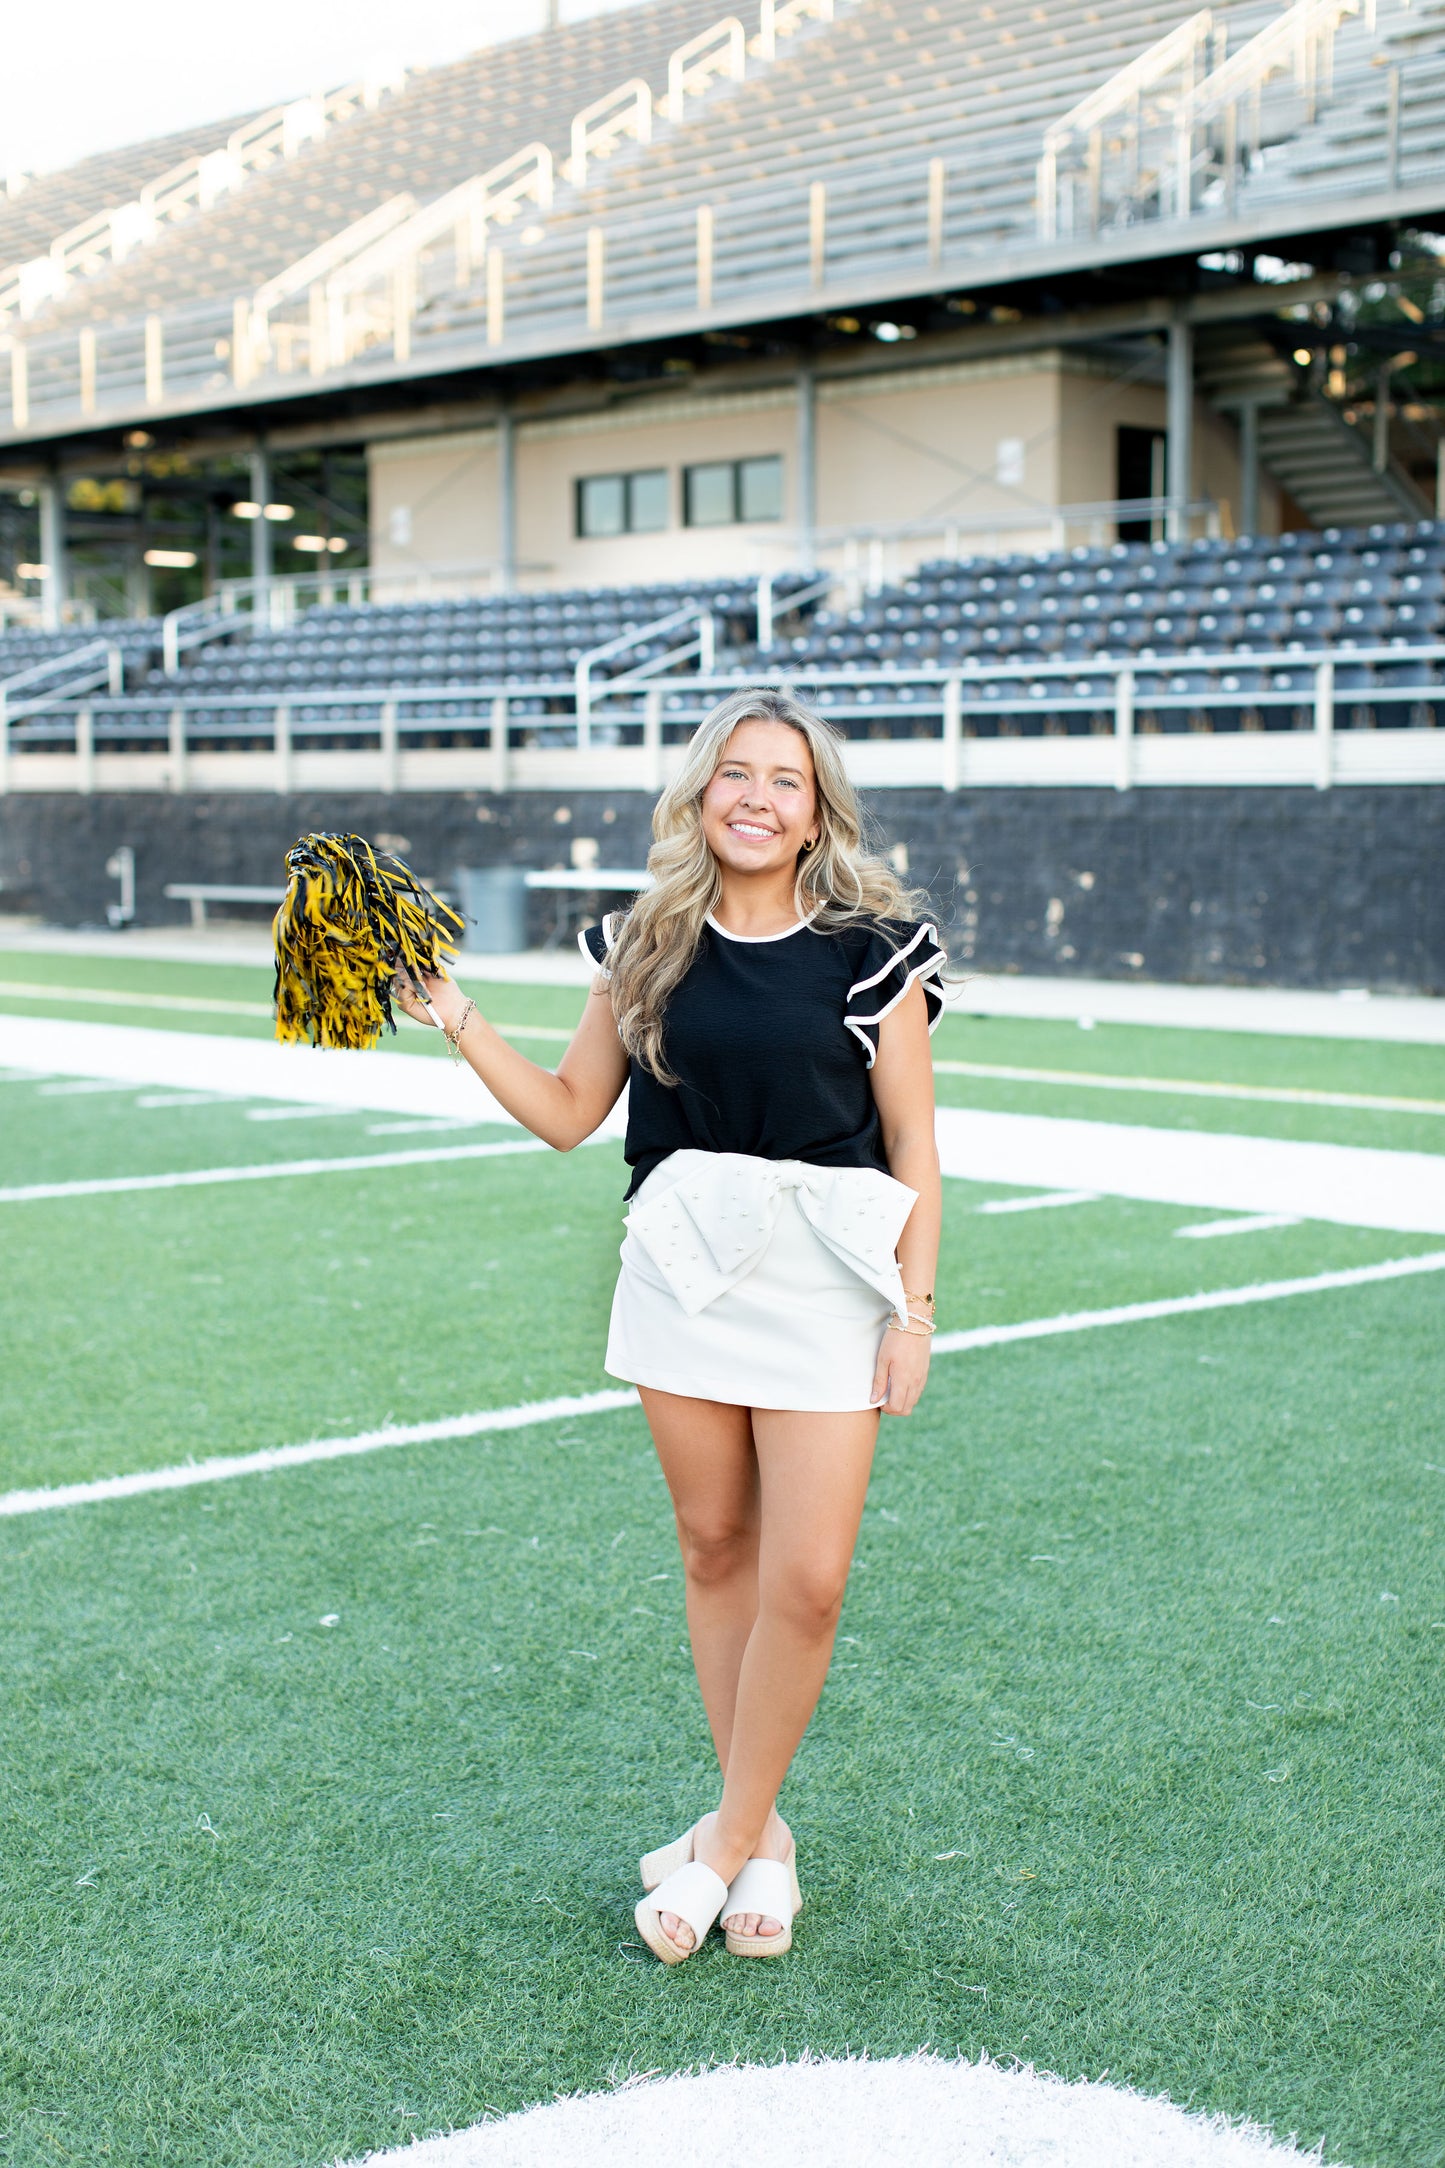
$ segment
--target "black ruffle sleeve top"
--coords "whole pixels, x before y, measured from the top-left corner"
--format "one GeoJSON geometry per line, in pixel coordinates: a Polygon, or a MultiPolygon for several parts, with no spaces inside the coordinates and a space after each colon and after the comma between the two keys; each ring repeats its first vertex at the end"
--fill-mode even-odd
{"type": "MultiPolygon", "coordinates": [[[[943,1012],[943,954],[934,924],[875,920],[817,932],[807,920],[776,936],[743,937],[727,933],[709,915],[694,962],[669,999],[664,1026],[664,1056],[679,1082],[668,1087],[631,1061],[625,1156],[633,1171],[629,1198],[672,1151],[688,1148],[839,1167],[888,1169],[868,1073],[876,1057],[881,1021],[917,981],[923,988],[931,1032],[943,1012]]],[[[611,915],[579,936],[582,953],[605,973],[617,921],[611,915]]]]}

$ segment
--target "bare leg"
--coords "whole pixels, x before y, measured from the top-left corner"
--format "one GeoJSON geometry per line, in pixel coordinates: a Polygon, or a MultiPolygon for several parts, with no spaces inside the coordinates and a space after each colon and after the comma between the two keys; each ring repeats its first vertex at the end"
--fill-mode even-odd
{"type": "Polygon", "coordinates": [[[673,1502],[684,1569],[687,1617],[695,1667],[721,1771],[726,1772],[740,1666],[758,1609],[759,1481],[750,1414],[745,1408],[642,1388],[639,1392],[673,1502]]]}
{"type": "MultiPolygon", "coordinates": [[[[741,1661],[720,1809],[699,1830],[696,1854],[729,1882],[759,1849],[782,1856],[773,1802],[818,1700],[827,1671],[871,1468],[878,1421],[876,1411],[824,1414],[753,1410],[751,1422],[759,1469],[761,1514],[758,1560],[758,1613],[741,1661]]],[[[779,1923],[739,1915],[732,1923],[744,1932],[777,1932],[779,1923]]],[[[665,1929],[683,1946],[691,1939],[686,1924],[664,1918],[665,1929]]]]}
{"type": "MultiPolygon", "coordinates": [[[[694,1663],[721,1771],[726,1776],[741,1664],[757,1615],[761,1496],[751,1412],[742,1407],[638,1388],[673,1503],[685,1575],[686,1606],[694,1663]]],[[[785,1856],[791,1833],[773,1808],[762,1839],[775,1857],[785,1856]]],[[[691,1930],[666,1911],[661,1920],[669,1935],[688,1937],[691,1930]]]]}

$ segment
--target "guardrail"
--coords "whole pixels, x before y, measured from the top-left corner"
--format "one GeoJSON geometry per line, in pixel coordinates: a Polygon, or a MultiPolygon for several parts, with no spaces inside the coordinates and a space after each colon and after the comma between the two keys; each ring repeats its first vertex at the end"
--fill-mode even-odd
{"type": "Polygon", "coordinates": [[[14,312],[24,319],[66,287],[72,278],[88,276],[108,262],[118,262],[155,238],[162,226],[206,208],[243,185],[248,172],[294,156],[306,143],[320,138],[329,126],[378,105],[385,94],[402,88],[404,73],[351,84],[268,109],[235,129],[222,147],[181,161],[141,189],[135,200],[97,212],[59,235],[44,255],[0,269],[0,321],[14,312]]]}
{"type": "Polygon", "coordinates": [[[1445,644],[1289,653],[855,672],[806,665],[595,686],[587,732],[579,731],[572,680],[385,687],[342,693],[136,696],[55,706],[0,733],[0,789],[55,791],[572,790],[660,789],[691,730],[717,697],[744,684],[786,684],[803,692],[845,732],[850,771],[865,788],[1102,787],[1265,785],[1328,788],[1335,784],[1445,784],[1445,644]]]}
{"type": "MultiPolygon", "coordinates": [[[[842,165],[694,202],[599,221],[557,220],[523,246],[512,229],[497,229],[462,285],[455,284],[457,248],[471,249],[469,214],[448,225],[437,245],[452,252],[383,297],[372,343],[329,357],[313,384],[385,382],[399,365],[398,336],[412,370],[520,362],[605,340],[674,337],[739,319],[837,307],[874,312],[879,291],[928,292],[996,270],[1002,256],[1020,268],[1092,258],[1096,242],[1039,239],[1033,213],[990,208],[990,183],[1009,178],[1000,153],[842,165]]],[[[272,320],[268,355],[251,355],[249,295],[83,327],[0,337],[0,440],[24,439],[79,420],[117,426],[203,403],[233,404],[238,362],[249,389],[280,397],[312,366],[311,307],[289,336],[272,320]]],[[[1371,169],[1317,179],[1297,191],[1291,207],[1299,222],[1338,221],[1343,206],[1369,195],[1445,180],[1445,148],[1379,142],[1371,169]]],[[[1233,246],[1233,213],[1197,208],[1188,224],[1190,249],[1233,246]]],[[[1261,304],[1284,305],[1288,286],[1261,288],[1261,304]]]]}

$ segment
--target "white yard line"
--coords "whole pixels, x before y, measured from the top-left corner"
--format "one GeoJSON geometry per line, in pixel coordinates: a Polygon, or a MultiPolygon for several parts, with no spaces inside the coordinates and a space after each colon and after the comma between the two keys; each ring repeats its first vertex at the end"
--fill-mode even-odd
{"type": "Polygon", "coordinates": [[[380,1152],[329,1159],[288,1160],[271,1163],[37,1184],[0,1189],[0,1204],[16,1204],[73,1198],[198,1187],[403,1167],[442,1162],[544,1152],[551,1149],[539,1140],[528,1137],[504,1141],[380,1152]]]}
{"type": "Polygon", "coordinates": [[[1060,1208],[1099,1200],[1099,1193],[1092,1191],[1058,1191],[1023,1197],[991,1200],[973,1207],[977,1213],[987,1215],[1007,1215],[1044,1209],[1060,1208]]]}
{"type": "Polygon", "coordinates": [[[78,987],[57,983],[0,981],[0,997],[30,999],[50,1004],[63,1003],[146,1009],[162,1012],[194,1013],[270,1019],[274,1013],[271,1003],[212,997],[78,987]]]}
{"type": "Polygon", "coordinates": [[[165,1110],[203,1106],[234,1106],[237,1102],[228,1095],[211,1092],[171,1092],[142,1094],[134,1103],[141,1110],[165,1110]]]}
{"type": "Polygon", "coordinates": [[[1264,1214],[1245,1217],[1216,1220],[1177,1228],[1173,1231],[1178,1238],[1203,1239],[1293,1227],[1301,1224],[1298,1218],[1282,1214],[1264,1214]]]}
{"type": "Polygon", "coordinates": [[[419,1117],[408,1119],[368,1124],[366,1134],[376,1136],[415,1133],[439,1133],[470,1128],[480,1125],[473,1121],[460,1117],[455,1119],[419,1117]]]}
{"type": "Polygon", "coordinates": [[[1418,1256],[1286,1280],[1250,1284],[1183,1297],[1163,1298],[1101,1310],[1066,1313],[1056,1317],[934,1335],[933,1353],[948,1354],[1099,1328],[1254,1304],[1445,1270],[1445,1252],[1431,1252],[1418,1256]]]}
{"type": "Polygon", "coordinates": [[[40,1083],[37,1088],[38,1097],[60,1097],[83,1096],[121,1092],[132,1088],[129,1084],[94,1078],[86,1078],[40,1083]]]}
{"type": "Polygon", "coordinates": [[[460,1117],[517,1126],[465,1065],[384,1049],[367,1052],[326,1051],[278,1044],[275,1040],[66,1019],[46,1019],[0,1014],[0,1063],[68,1077],[167,1089],[213,1091],[222,1082],[228,1094],[247,1100],[328,1108],[349,1107],[381,1115],[460,1117]]]}
{"type": "Polygon", "coordinates": [[[1056,1069],[939,1060],[934,1063],[935,1074],[1069,1086],[1085,1089],[1167,1096],[1196,1097],[1250,1102],[1410,1113],[1445,1116],[1445,1100],[1384,1096],[1289,1087],[1273,1087],[1193,1080],[1176,1080],[1056,1069]]]}
{"type": "MultiPolygon", "coordinates": [[[[1234,1214],[1270,1213],[1406,1232],[1445,1235],[1445,1155],[947,1107],[938,1109],[937,1132],[944,1173],[988,1185],[1048,1192],[1092,1192],[1234,1214]]],[[[516,1125],[465,1066],[386,1051],[366,1053],[321,1052],[258,1040],[139,1027],[0,1016],[0,1062],[101,1084],[214,1091],[218,1078],[240,1099],[279,1102],[277,1113],[299,1107],[516,1125]]],[[[615,1137],[625,1128],[625,1099],[615,1107],[599,1134],[615,1137]]]]}
{"type": "Polygon", "coordinates": [[[939,1108],[936,1125],[943,1173],[985,1184],[1053,1191],[1092,1191],[1144,1201],[1190,1206],[1217,1213],[1270,1214],[1406,1232],[1445,1235],[1445,1154],[1412,1152],[956,1108],[939,1108]]]}
{"type": "Polygon", "coordinates": [[[1375,996],[1362,989],[1327,992],[1284,988],[1211,986],[977,974],[949,993],[951,1014],[1289,1036],[1445,1045],[1445,1001],[1427,996],[1375,996]]]}
{"type": "MultiPolygon", "coordinates": [[[[272,1003],[208,997],[68,986],[60,983],[48,985],[0,980],[0,996],[33,1000],[52,1005],[74,1003],[82,1005],[223,1016],[227,1015],[270,1021],[274,1015],[272,1003]]],[[[492,1027],[508,1038],[526,1038],[565,1044],[571,1041],[573,1029],[499,1021],[492,1027]]]]}
{"type": "Polygon", "coordinates": [[[245,1120],[255,1123],[268,1123],[285,1122],[302,1119],[346,1117],[359,1111],[350,1105],[338,1103],[325,1105],[284,1106],[271,1108],[251,1108],[246,1111],[245,1120]]]}
{"type": "MultiPolygon", "coordinates": [[[[637,1407],[635,1391],[626,1387],[484,1411],[410,1425],[388,1425],[348,1437],[330,1438],[78,1483],[0,1494],[0,1518],[186,1487],[420,1443],[462,1438],[637,1407]]],[[[1445,1270],[1445,1250],[1302,1278],[1263,1283],[935,1335],[932,1351],[945,1355],[1174,1316],[1239,1307],[1445,1270]]]]}

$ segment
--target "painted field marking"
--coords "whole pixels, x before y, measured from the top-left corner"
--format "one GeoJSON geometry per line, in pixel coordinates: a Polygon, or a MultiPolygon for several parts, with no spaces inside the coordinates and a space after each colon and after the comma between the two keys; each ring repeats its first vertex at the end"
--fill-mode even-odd
{"type": "Polygon", "coordinates": [[[414,1133],[440,1133],[482,1126],[479,1122],[467,1118],[420,1117],[402,1120],[368,1124],[366,1134],[374,1136],[414,1133]]]}
{"type": "Polygon", "coordinates": [[[0,1061],[64,1076],[132,1084],[138,1089],[213,1090],[222,1077],[229,1095],[255,1102],[363,1109],[378,1116],[463,1116],[517,1126],[470,1071],[440,1059],[392,1050],[326,1051],[280,1044],[263,1036],[225,1035],[119,1023],[28,1017],[0,1012],[0,1061]]]}
{"type": "Polygon", "coordinates": [[[631,1387],[547,1400],[410,1425],[388,1425],[362,1433],[205,1460],[177,1466],[50,1488],[0,1494],[0,1517],[175,1489],[329,1460],[354,1457],[393,1447],[474,1436],[635,1407],[639,1404],[631,1387]]]}
{"type": "MultiPolygon", "coordinates": [[[[43,986],[28,982],[0,981],[0,997],[11,997],[60,1004],[70,1001],[90,1006],[108,1006],[224,1016],[229,1015],[270,1021],[275,1015],[272,1003],[199,996],[195,997],[55,985],[43,986]]],[[[493,1028],[508,1038],[521,1037],[567,1044],[572,1039],[573,1029],[497,1021],[493,1028]]]]}
{"type": "Polygon", "coordinates": [[[933,1063],[935,1073],[997,1080],[1056,1084],[1111,1091],[1394,1112],[1409,1112],[1445,1116],[1445,1100],[1436,1100],[1325,1091],[1306,1088],[1253,1086],[1201,1081],[1116,1076],[1103,1073],[1045,1069],[939,1060],[933,1063]]]}
{"type": "Polygon", "coordinates": [[[1099,1193],[1090,1191],[1057,1191],[1018,1198],[992,1200],[977,1205],[974,1210],[977,1214],[998,1215],[1064,1207],[1089,1202],[1099,1201],[1099,1193]]]}
{"type": "Polygon", "coordinates": [[[32,999],[53,1004],[73,1001],[80,1004],[152,1009],[160,1011],[240,1016],[269,1019],[275,1014],[270,1003],[224,999],[217,997],[171,995],[20,982],[0,981],[0,996],[32,999]]]}
{"type": "Polygon", "coordinates": [[[203,1106],[236,1105],[236,1101],[227,1094],[198,1092],[144,1093],[136,1099],[135,1104],[141,1110],[165,1110],[203,1106]]]}
{"type": "Polygon", "coordinates": [[[335,1104],[316,1104],[247,1109],[245,1119],[251,1122],[269,1123],[328,1117],[341,1118],[363,1110],[339,1103],[335,1104]]]}
{"type": "Polygon", "coordinates": [[[1302,1224],[1297,1217],[1284,1214],[1263,1214],[1245,1217],[1217,1220],[1199,1223],[1174,1229],[1176,1237],[1191,1239],[1203,1239],[1292,1227],[1302,1224]]]}
{"type": "Polygon", "coordinates": [[[942,1173],[985,1185],[1047,1192],[1091,1190],[1109,1196],[1191,1207],[1216,1215],[1282,1214],[1301,1219],[1445,1237],[1445,1152],[1407,1151],[1199,1130],[1180,1130],[1078,1118],[1015,1114],[975,1108],[939,1107],[935,1118],[942,1173]]]}
{"type": "MultiPolygon", "coordinates": [[[[410,1425],[387,1425],[347,1437],[324,1439],[84,1482],[0,1494],[0,1518],[186,1487],[420,1443],[461,1438],[638,1407],[635,1391],[630,1387],[482,1411],[410,1425]]],[[[1263,1283],[935,1335],[933,1352],[952,1354],[1101,1328],[1248,1305],[1445,1270],[1445,1250],[1307,1277],[1263,1283]]]]}
{"type": "Polygon", "coordinates": [[[38,1096],[53,1097],[85,1096],[129,1091],[135,1088],[129,1082],[90,1078],[83,1078],[40,1083],[37,1087],[38,1096]]]}
{"type": "Polygon", "coordinates": [[[24,1203],[69,1198],[153,1191],[391,1168],[549,1151],[550,1147],[532,1137],[514,1140],[375,1153],[332,1159],[314,1159],[40,1184],[0,1189],[0,1204],[24,1203]]]}
{"type": "Polygon", "coordinates": [[[1445,1250],[1294,1279],[1251,1284],[1184,1297],[1162,1298],[1102,1310],[1065,1313],[1059,1317],[935,1334],[932,1345],[934,1354],[948,1354],[1104,1327],[1248,1305],[1445,1270],[1445,1250]]]}

